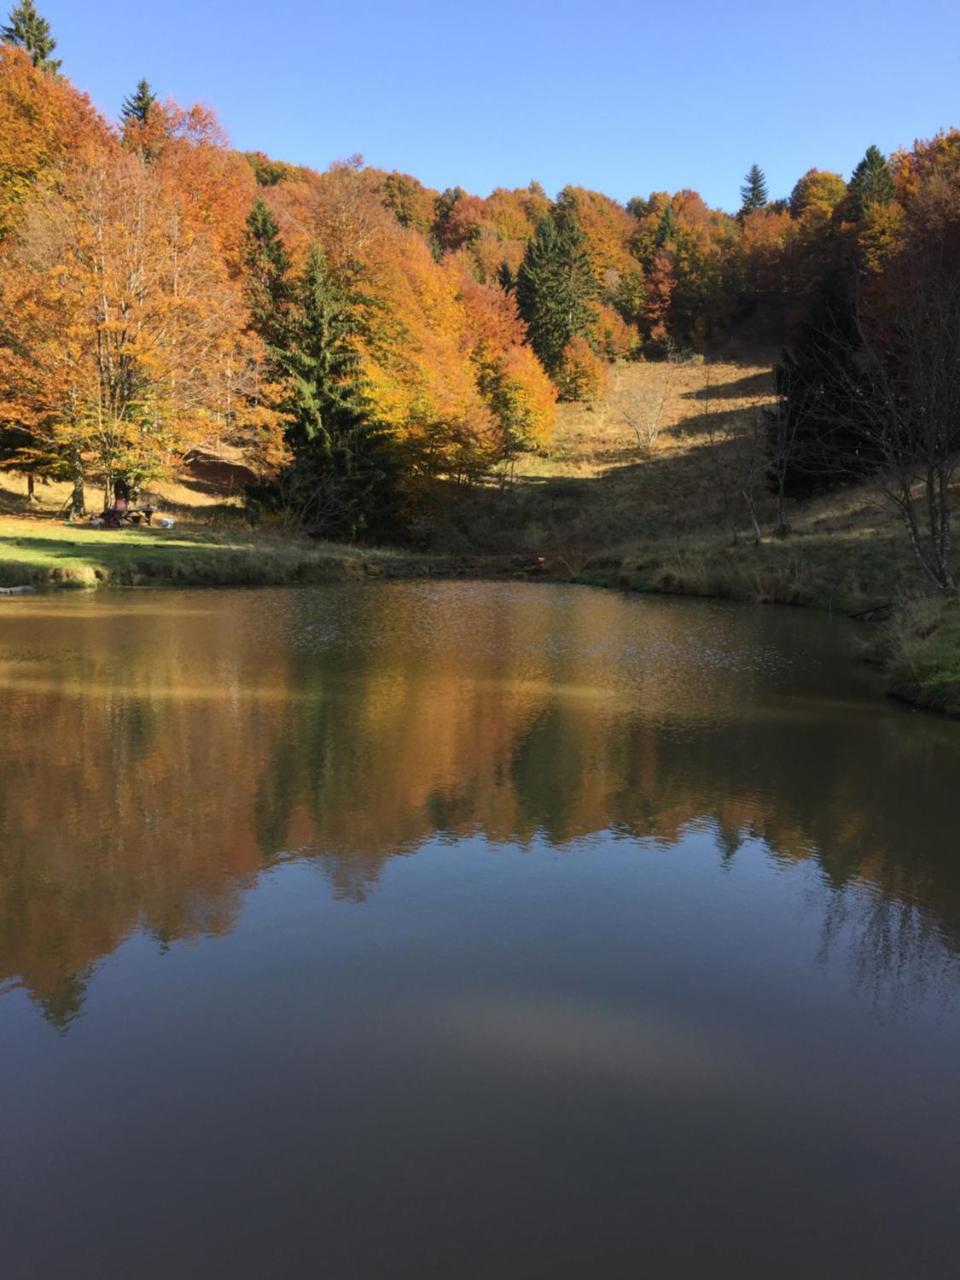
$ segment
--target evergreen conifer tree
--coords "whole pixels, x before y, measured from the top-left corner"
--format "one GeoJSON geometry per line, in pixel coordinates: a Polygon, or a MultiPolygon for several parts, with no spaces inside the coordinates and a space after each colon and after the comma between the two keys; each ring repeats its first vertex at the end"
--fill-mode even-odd
{"type": "Polygon", "coordinates": [[[61,61],[50,57],[58,42],[52,37],[49,22],[40,16],[32,0],[21,0],[10,12],[8,23],[0,29],[0,35],[5,43],[22,47],[30,56],[34,65],[41,70],[55,74],[59,72],[61,61]]]}
{"type": "Polygon", "coordinates": [[[327,537],[339,538],[381,534],[390,529],[397,512],[396,465],[389,435],[373,418],[363,382],[360,358],[355,343],[358,323],[355,302],[331,272],[320,248],[312,249],[302,275],[296,283],[293,312],[277,362],[286,384],[287,439],[295,458],[283,482],[287,500],[307,529],[327,537]]]}
{"type": "Polygon", "coordinates": [[[854,219],[861,219],[870,205],[877,203],[886,204],[893,200],[896,194],[896,187],[888,164],[884,156],[876,146],[870,146],[855,170],[848,186],[848,213],[854,219]]]}
{"type": "Polygon", "coordinates": [[[313,247],[296,288],[296,311],[290,329],[290,339],[280,361],[291,382],[289,442],[295,451],[309,447],[327,454],[352,435],[367,417],[367,402],[361,386],[360,359],[353,342],[357,326],[349,299],[329,269],[321,249],[313,247]]]}
{"type": "Polygon", "coordinates": [[[779,420],[771,419],[771,450],[776,451],[776,432],[792,443],[784,478],[784,492],[790,497],[801,497],[847,484],[867,473],[876,462],[863,447],[866,432],[858,427],[862,416],[865,423],[871,388],[863,370],[862,341],[857,325],[853,284],[848,270],[835,268],[823,278],[775,371],[779,420]]]}
{"type": "Polygon", "coordinates": [[[655,249],[660,249],[669,244],[675,239],[677,227],[675,215],[672,205],[667,204],[663,211],[654,240],[655,249]]]}
{"type": "Polygon", "coordinates": [[[141,124],[145,124],[153,107],[156,103],[157,99],[147,79],[140,79],[135,92],[124,100],[121,109],[121,119],[125,121],[135,121],[141,124]]]}
{"type": "Polygon", "coordinates": [[[762,170],[758,165],[753,164],[747,174],[740,190],[742,201],[740,213],[741,217],[762,208],[768,203],[768,194],[765,177],[762,170]]]}
{"type": "Polygon", "coordinates": [[[245,284],[252,329],[263,340],[268,352],[268,374],[276,377],[281,360],[289,345],[294,290],[290,275],[290,260],[281,238],[277,222],[263,198],[258,197],[247,219],[244,250],[245,284]]]}
{"type": "Polygon", "coordinates": [[[594,319],[591,303],[598,293],[598,286],[585,245],[585,237],[577,222],[575,200],[568,196],[561,196],[546,217],[541,220],[527,248],[516,278],[516,295],[521,316],[525,321],[531,346],[551,377],[559,371],[567,343],[576,335],[591,337],[594,319]]]}

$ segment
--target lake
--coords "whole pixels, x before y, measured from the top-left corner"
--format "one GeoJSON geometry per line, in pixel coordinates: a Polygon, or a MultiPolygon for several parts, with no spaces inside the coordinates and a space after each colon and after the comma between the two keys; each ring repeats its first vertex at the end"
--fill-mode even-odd
{"type": "Polygon", "coordinates": [[[853,625],[802,612],[628,596],[586,588],[504,583],[358,583],[297,590],[99,593],[0,602],[0,1269],[3,1280],[151,1280],[172,1277],[544,1277],[955,1277],[960,1267],[960,727],[882,699],[874,672],[852,660],[853,625]]]}

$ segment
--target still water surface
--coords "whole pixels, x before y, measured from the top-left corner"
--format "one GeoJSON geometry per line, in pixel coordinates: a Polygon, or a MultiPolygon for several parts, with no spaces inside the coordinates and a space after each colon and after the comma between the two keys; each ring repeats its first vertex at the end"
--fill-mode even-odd
{"type": "Polygon", "coordinates": [[[362,584],[296,591],[125,594],[9,600],[0,607],[0,1268],[4,1280],[300,1276],[564,1280],[568,1277],[956,1277],[960,1263],[960,727],[883,702],[868,671],[850,661],[847,630],[803,613],[631,598],[579,588],[486,584],[362,584]]]}

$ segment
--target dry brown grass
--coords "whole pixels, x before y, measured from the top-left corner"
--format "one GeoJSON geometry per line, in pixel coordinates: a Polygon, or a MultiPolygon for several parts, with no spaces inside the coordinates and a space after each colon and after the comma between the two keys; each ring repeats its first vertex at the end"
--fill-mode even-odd
{"type": "MultiPolygon", "coordinates": [[[[630,531],[626,537],[658,538],[717,531],[725,523],[714,456],[742,429],[747,415],[773,403],[772,360],[759,357],[745,360],[677,364],[655,363],[623,364],[613,370],[608,394],[598,406],[561,405],[557,428],[549,449],[518,464],[518,479],[534,486],[550,480],[601,481],[589,489],[609,520],[611,509],[622,508],[630,531]],[[640,410],[655,404],[662,393],[664,404],[661,427],[654,442],[640,441],[633,425],[640,410]]],[[[876,494],[861,487],[792,506],[789,523],[797,534],[837,534],[860,537],[895,531],[897,522],[876,494]]],[[[766,524],[774,523],[773,496],[760,492],[760,512],[766,524]]],[[[749,516],[745,506],[739,511],[738,532],[749,537],[749,516]]]]}
{"type": "Polygon", "coordinates": [[[712,389],[712,407],[721,420],[772,398],[772,364],[760,359],[752,361],[738,361],[622,363],[613,367],[606,396],[596,406],[566,404],[559,406],[557,426],[548,449],[522,460],[516,471],[525,479],[563,478],[586,479],[610,474],[612,470],[653,458],[673,459],[691,454],[703,433],[704,393],[708,383],[712,389]],[[652,445],[638,440],[632,421],[639,410],[657,402],[662,394],[664,402],[660,432],[652,445]]]}
{"type": "Polygon", "coordinates": [[[501,492],[491,489],[452,499],[435,533],[434,550],[542,555],[556,575],[652,590],[862,609],[891,598],[914,573],[897,521],[875,493],[862,486],[789,507],[790,537],[777,539],[775,502],[766,485],[764,460],[752,465],[751,496],[762,533],[756,546],[749,509],[740,492],[745,442],[757,437],[758,412],[773,401],[772,359],[758,354],[734,360],[623,364],[613,368],[608,393],[597,406],[563,405],[550,447],[518,461],[514,483],[501,492]]]}

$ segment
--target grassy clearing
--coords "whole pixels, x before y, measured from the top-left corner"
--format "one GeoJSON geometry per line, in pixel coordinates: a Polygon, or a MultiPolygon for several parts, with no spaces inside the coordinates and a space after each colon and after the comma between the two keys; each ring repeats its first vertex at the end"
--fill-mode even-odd
{"type": "Polygon", "coordinates": [[[113,531],[69,526],[47,520],[0,518],[0,586],[30,585],[36,588],[162,585],[193,586],[287,584],[380,573],[403,567],[403,558],[389,552],[365,550],[264,536],[128,529],[113,531]]]}

